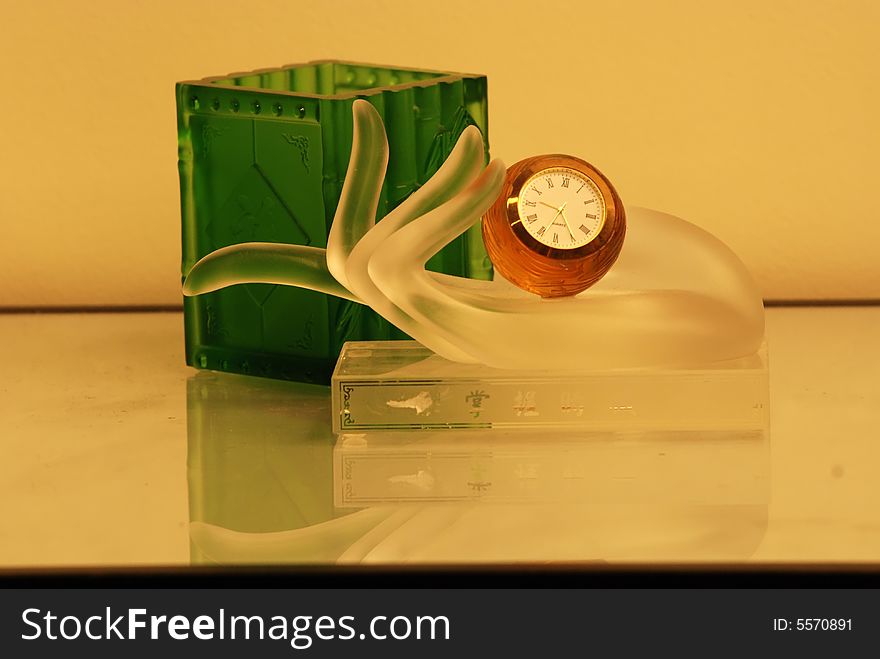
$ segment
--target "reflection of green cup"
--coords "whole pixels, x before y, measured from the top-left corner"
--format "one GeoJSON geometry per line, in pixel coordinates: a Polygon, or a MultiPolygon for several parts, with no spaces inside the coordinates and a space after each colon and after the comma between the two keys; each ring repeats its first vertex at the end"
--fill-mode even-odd
{"type": "MultiPolygon", "coordinates": [[[[332,451],[334,439],[329,427],[329,393],[325,388],[297,383],[250,379],[235,375],[199,373],[187,381],[188,471],[190,521],[210,524],[237,532],[260,533],[283,531],[315,525],[335,517],[332,490],[332,451]]],[[[212,562],[198,546],[191,546],[193,563],[212,562]]]]}
{"type": "MultiPolygon", "coordinates": [[[[251,241],[278,242],[324,247],[343,184],[352,142],[352,102],[362,97],[375,105],[386,126],[391,156],[376,216],[383,217],[425,182],[440,167],[466,125],[475,124],[487,135],[486,77],[325,61],[177,84],[177,98],[183,240],[183,274],[187,273],[199,258],[223,246],[251,241]]],[[[265,284],[248,283],[184,300],[187,363],[197,367],[326,384],[344,341],[405,338],[402,333],[366,307],[315,292],[265,284]]],[[[436,255],[428,264],[432,270],[475,278],[489,278],[491,271],[477,226],[436,255]]]]}

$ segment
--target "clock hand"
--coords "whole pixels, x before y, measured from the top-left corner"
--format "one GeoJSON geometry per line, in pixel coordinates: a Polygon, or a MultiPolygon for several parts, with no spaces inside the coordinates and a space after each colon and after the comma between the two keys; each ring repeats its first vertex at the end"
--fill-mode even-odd
{"type": "Polygon", "coordinates": [[[573,242],[576,240],[574,236],[573,232],[570,226],[564,213],[564,210],[567,205],[566,201],[561,207],[557,208],[543,201],[539,201],[537,202],[548,207],[552,208],[557,211],[555,216],[551,220],[547,227],[551,226],[561,214],[565,223],[565,225],[570,235],[573,242]]]}
{"type": "Polygon", "coordinates": [[[564,203],[562,207],[556,209],[556,214],[547,225],[547,229],[555,223],[556,219],[562,211],[564,207],[564,203]]]}
{"type": "Polygon", "coordinates": [[[566,227],[570,234],[573,243],[576,240],[570,225],[564,212],[565,207],[568,203],[566,201],[559,210],[565,223],[566,227]]]}

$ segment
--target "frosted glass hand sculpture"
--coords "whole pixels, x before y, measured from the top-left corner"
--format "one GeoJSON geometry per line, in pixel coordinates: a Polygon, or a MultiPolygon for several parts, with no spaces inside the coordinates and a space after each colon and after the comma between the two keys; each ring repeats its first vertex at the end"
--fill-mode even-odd
{"type": "Polygon", "coordinates": [[[628,233],[620,258],[602,281],[576,297],[548,299],[520,290],[497,275],[491,283],[425,271],[425,262],[479,219],[499,195],[506,168],[497,158],[484,168],[481,134],[476,127],[467,128],[439,172],[378,224],[374,219],[388,158],[388,145],[381,119],[370,104],[360,99],[353,104],[354,138],[348,171],[326,249],[271,243],[249,243],[222,248],[199,260],[185,279],[184,294],[195,295],[242,283],[269,283],[299,286],[367,304],[392,323],[441,356],[454,361],[482,363],[495,368],[560,369],[641,368],[684,365],[727,360],[754,354],[761,342],[765,325],[760,294],[744,265],[721,241],[686,221],[648,209],[628,208],[628,233]]]}

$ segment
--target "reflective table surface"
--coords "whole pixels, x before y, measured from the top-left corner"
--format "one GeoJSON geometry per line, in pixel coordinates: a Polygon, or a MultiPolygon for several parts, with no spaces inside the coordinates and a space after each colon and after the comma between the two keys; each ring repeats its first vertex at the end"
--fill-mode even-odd
{"type": "Polygon", "coordinates": [[[771,432],[769,444],[747,437],[626,438],[590,443],[547,435],[458,442],[441,433],[416,441],[376,445],[354,436],[337,443],[330,430],[330,398],[328,388],[190,369],[183,364],[183,320],[179,313],[4,314],[0,319],[0,568],[281,564],[348,564],[641,563],[874,563],[880,559],[880,387],[879,307],[768,308],[767,336],[770,349],[771,432]]]}

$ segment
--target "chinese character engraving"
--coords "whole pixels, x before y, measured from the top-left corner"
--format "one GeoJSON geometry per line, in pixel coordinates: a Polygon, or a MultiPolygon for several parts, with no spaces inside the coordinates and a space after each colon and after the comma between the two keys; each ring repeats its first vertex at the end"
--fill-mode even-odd
{"type": "Polygon", "coordinates": [[[562,394],[561,399],[561,412],[566,415],[571,415],[579,417],[583,416],[584,410],[584,405],[574,396],[567,392],[562,394]]]}
{"type": "Polygon", "coordinates": [[[536,405],[536,391],[518,391],[514,399],[514,403],[513,410],[517,416],[539,416],[536,405]]]}
{"type": "Polygon", "coordinates": [[[472,467],[472,480],[467,481],[467,485],[474,495],[481,496],[488,491],[492,484],[491,482],[486,480],[484,476],[484,470],[481,464],[477,464],[472,467]]]}
{"type": "Polygon", "coordinates": [[[469,414],[474,418],[479,418],[482,410],[482,404],[484,400],[491,397],[484,390],[474,390],[465,397],[465,401],[469,406],[469,414]]]}

